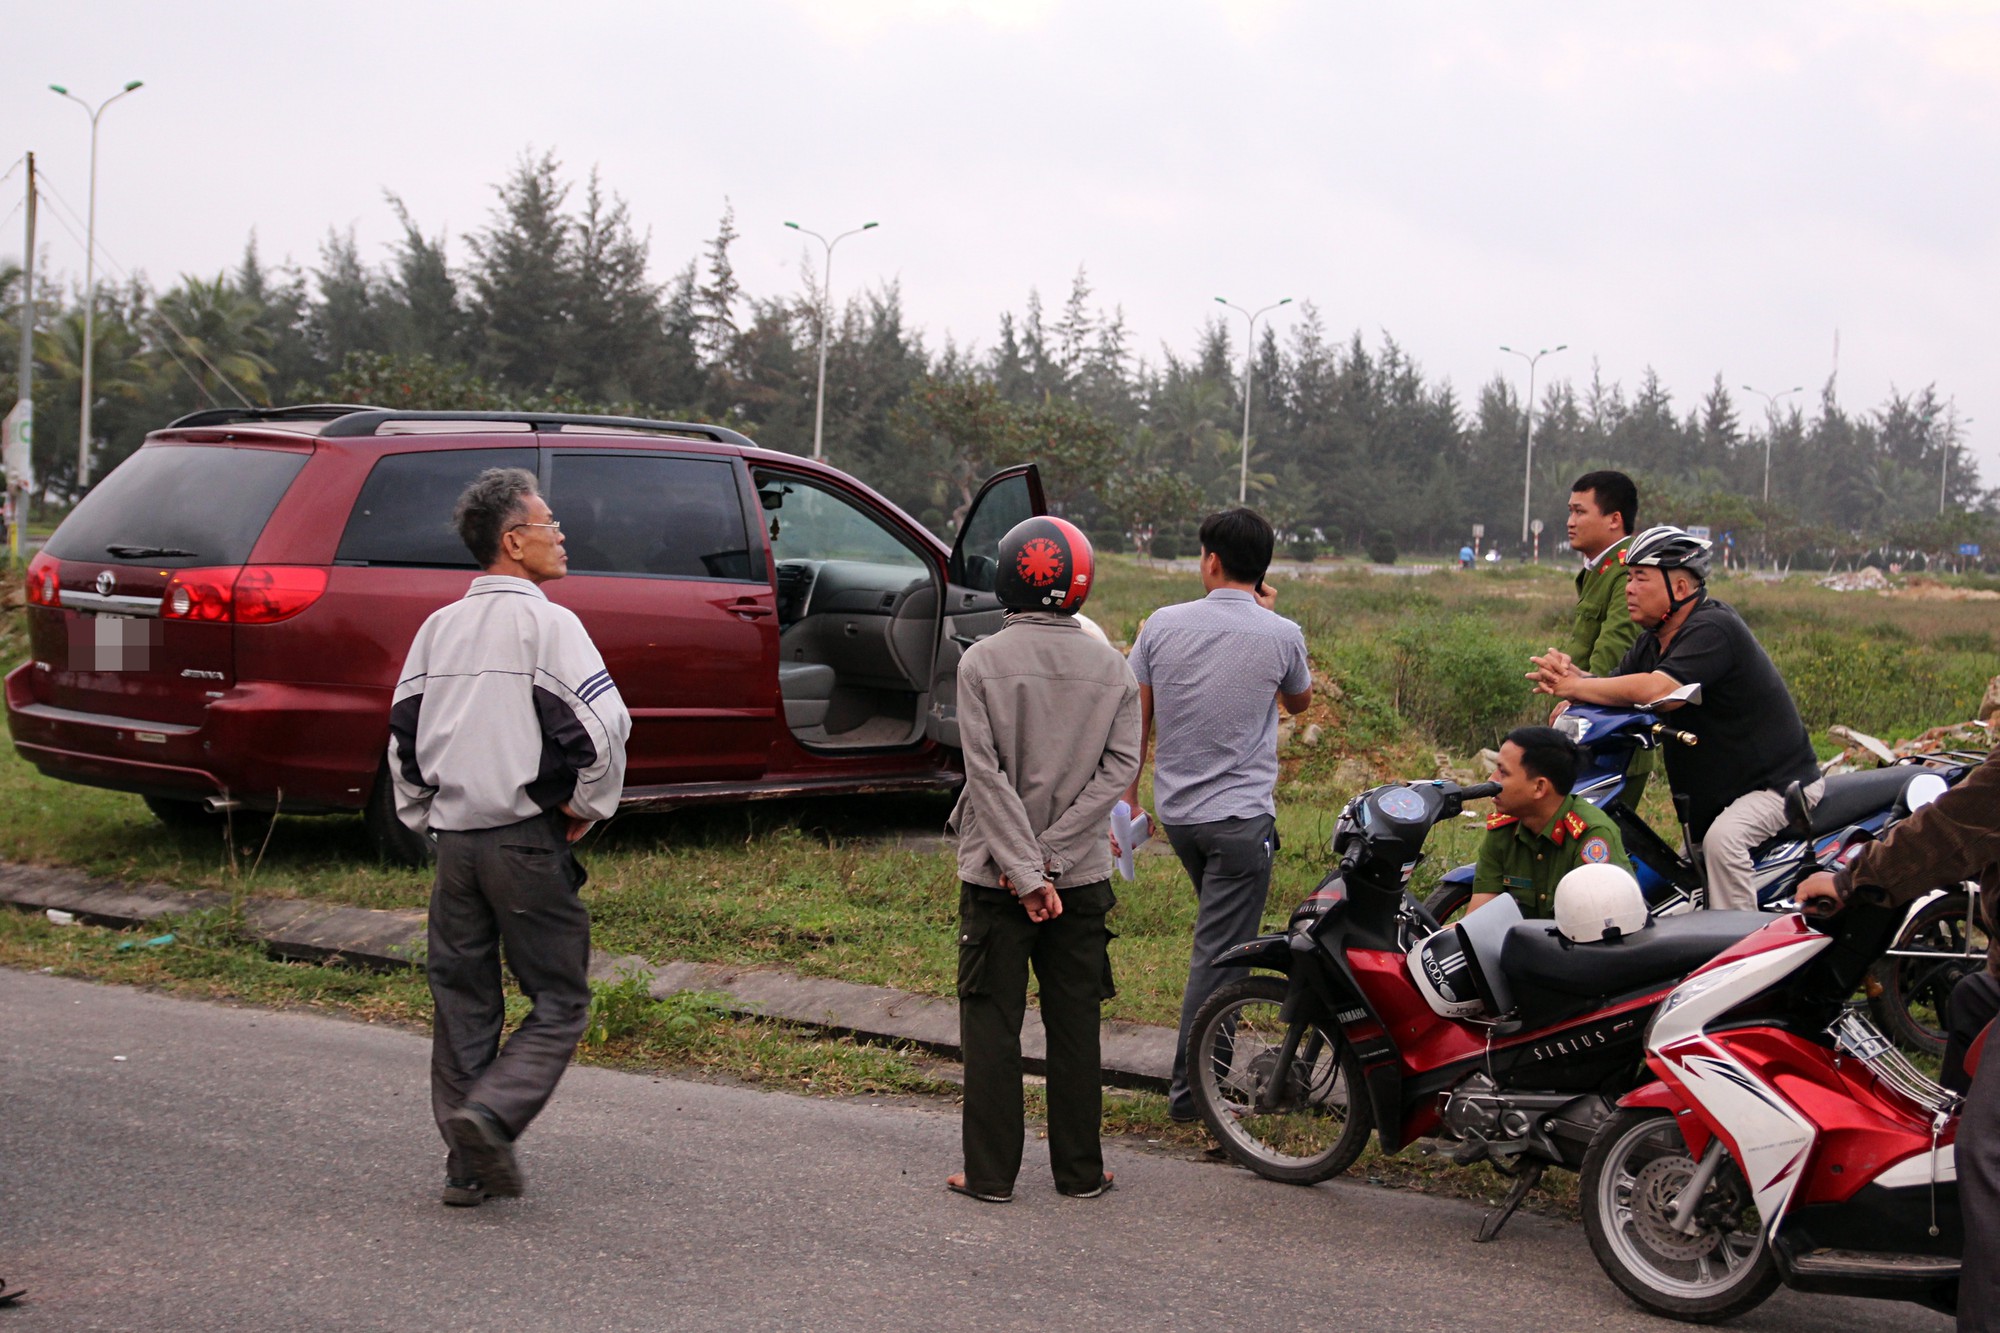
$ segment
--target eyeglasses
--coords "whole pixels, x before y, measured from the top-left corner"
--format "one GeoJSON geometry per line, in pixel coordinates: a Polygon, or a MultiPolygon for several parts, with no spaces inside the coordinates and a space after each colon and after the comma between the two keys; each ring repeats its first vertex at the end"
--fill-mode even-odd
{"type": "Polygon", "coordinates": [[[556,531],[560,531],[561,525],[559,521],[551,521],[539,523],[533,522],[518,523],[509,527],[508,532],[523,527],[544,527],[556,531]]]}

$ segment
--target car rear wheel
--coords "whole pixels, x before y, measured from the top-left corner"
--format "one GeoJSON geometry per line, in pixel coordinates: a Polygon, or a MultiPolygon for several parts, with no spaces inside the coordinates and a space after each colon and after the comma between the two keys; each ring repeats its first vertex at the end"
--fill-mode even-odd
{"type": "Polygon", "coordinates": [[[397,816],[394,786],[385,762],[379,769],[363,816],[366,832],[379,860],[392,864],[413,867],[429,866],[435,855],[435,845],[428,837],[409,828],[397,816]]]}

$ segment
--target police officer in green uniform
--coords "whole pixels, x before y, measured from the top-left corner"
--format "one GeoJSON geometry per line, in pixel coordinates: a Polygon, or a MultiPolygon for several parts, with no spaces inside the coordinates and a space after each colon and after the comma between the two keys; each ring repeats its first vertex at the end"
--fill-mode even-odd
{"type": "Polygon", "coordinates": [[[1514,894],[1525,917],[1538,919],[1552,917],[1555,887],[1568,871],[1582,864],[1607,863],[1631,870],[1617,826],[1601,809],[1571,795],[1581,755],[1575,743],[1553,727],[1533,726],[1515,729],[1502,743],[1494,779],[1501,787],[1478,854],[1469,909],[1475,909],[1502,892],[1514,894]]]}
{"type": "MultiPolygon", "coordinates": [[[[1613,675],[1639,634],[1639,626],[1630,617],[1624,599],[1627,571],[1623,558],[1636,531],[1637,489],[1631,478],[1619,471],[1603,470],[1586,473],[1575,481],[1568,502],[1567,536],[1571,548],[1584,559],[1584,567],[1576,574],[1577,604],[1573,624],[1563,650],[1581,669],[1597,675],[1613,675]]],[[[1641,750],[1633,755],[1620,803],[1636,809],[1654,760],[1650,751],[1641,750]]]]}

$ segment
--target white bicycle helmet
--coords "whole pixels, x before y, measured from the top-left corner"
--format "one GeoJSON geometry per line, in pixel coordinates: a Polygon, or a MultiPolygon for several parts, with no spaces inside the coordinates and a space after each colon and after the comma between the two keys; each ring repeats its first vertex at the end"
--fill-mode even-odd
{"type": "Polygon", "coordinates": [[[1606,863],[1584,864],[1568,872],[1559,882],[1554,897],[1554,917],[1559,935],[1573,943],[1585,943],[1631,936],[1648,924],[1647,904],[1635,877],[1624,868],[1606,863]]]}

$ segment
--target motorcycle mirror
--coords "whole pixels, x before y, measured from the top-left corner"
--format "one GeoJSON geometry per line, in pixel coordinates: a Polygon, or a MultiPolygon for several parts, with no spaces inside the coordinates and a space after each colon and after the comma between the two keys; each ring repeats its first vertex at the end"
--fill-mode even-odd
{"type": "Polygon", "coordinates": [[[1656,708],[1669,703],[1680,703],[1690,705],[1700,705],[1702,698],[1702,686],[1698,683],[1686,685],[1648,703],[1646,708],[1656,708]]]}

